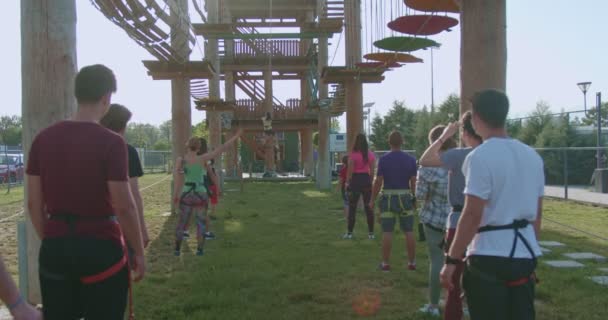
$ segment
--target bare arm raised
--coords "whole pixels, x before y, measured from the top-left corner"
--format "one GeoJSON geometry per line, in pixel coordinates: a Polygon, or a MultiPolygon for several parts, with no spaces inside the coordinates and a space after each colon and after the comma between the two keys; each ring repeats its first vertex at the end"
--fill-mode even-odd
{"type": "Polygon", "coordinates": [[[232,143],[233,143],[242,135],[243,131],[243,129],[239,129],[234,136],[227,141],[222,145],[216,148],[212,151],[204,154],[199,157],[200,161],[203,166],[206,166],[207,161],[208,161],[215,158],[219,156],[228,149],[232,143]]]}
{"type": "Polygon", "coordinates": [[[442,134],[434,143],[430,145],[421,157],[419,161],[420,165],[427,167],[439,167],[443,166],[443,164],[440,155],[440,150],[442,146],[446,140],[451,138],[458,131],[459,123],[457,122],[451,122],[445,129],[442,134]]]}

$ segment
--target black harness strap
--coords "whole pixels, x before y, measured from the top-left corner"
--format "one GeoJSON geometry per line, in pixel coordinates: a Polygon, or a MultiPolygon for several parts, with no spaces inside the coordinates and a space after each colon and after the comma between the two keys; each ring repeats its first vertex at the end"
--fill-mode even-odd
{"type": "MultiPolygon", "coordinates": [[[[531,223],[527,220],[520,220],[515,220],[511,224],[495,226],[488,225],[479,228],[478,233],[502,230],[514,230],[514,238],[512,248],[510,254],[509,259],[513,259],[517,245],[517,240],[520,239],[527,249],[535,262],[537,258],[529,243],[521,233],[520,230],[525,228],[531,223]]],[[[513,287],[523,285],[532,280],[538,282],[538,281],[534,272],[530,276],[512,281],[502,281],[493,276],[483,272],[470,264],[468,266],[471,271],[487,281],[503,282],[508,287],[513,287]]]]}
{"type": "Polygon", "coordinates": [[[516,249],[517,243],[518,238],[523,242],[527,249],[530,253],[533,259],[537,259],[529,243],[521,233],[520,230],[526,228],[530,224],[528,220],[515,220],[513,223],[505,225],[495,226],[491,226],[489,225],[478,228],[478,233],[493,231],[513,229],[514,233],[514,239],[512,248],[510,254],[510,258],[513,258],[516,249]]]}

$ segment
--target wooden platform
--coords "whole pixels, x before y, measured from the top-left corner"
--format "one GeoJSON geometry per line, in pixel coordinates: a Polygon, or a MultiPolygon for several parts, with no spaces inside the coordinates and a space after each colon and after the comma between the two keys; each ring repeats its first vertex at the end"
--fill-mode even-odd
{"type": "Polygon", "coordinates": [[[193,79],[210,79],[215,72],[213,66],[207,61],[189,61],[182,64],[162,61],[151,61],[142,61],[144,65],[148,70],[148,74],[155,80],[169,80],[182,78],[193,79]]]}
{"type": "MultiPolygon", "coordinates": [[[[222,72],[231,71],[264,71],[268,70],[268,64],[269,60],[268,57],[260,56],[254,57],[244,57],[232,58],[224,57],[220,59],[220,61],[222,72]]],[[[271,59],[272,65],[272,71],[291,73],[299,73],[309,71],[309,57],[278,57],[276,56],[271,59]]]]}
{"type": "MultiPolygon", "coordinates": [[[[314,127],[318,126],[318,117],[314,117],[310,117],[295,119],[273,120],[272,123],[272,127],[274,131],[297,131],[306,128],[314,127]]],[[[246,131],[250,131],[261,132],[264,130],[263,125],[261,120],[258,119],[244,120],[233,119],[231,125],[233,128],[236,127],[244,129],[246,131]]]]}
{"type": "Polygon", "coordinates": [[[344,66],[337,67],[324,67],[320,78],[325,84],[339,83],[343,83],[357,78],[364,83],[381,83],[385,78],[383,74],[389,69],[385,68],[354,68],[350,69],[344,66]]]}

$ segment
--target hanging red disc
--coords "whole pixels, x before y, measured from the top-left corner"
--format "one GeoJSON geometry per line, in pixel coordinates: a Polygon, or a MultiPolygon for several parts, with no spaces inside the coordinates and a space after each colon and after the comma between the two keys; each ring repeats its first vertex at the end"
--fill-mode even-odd
{"type": "Polygon", "coordinates": [[[357,67],[362,68],[398,68],[402,66],[402,65],[396,62],[391,63],[387,65],[387,64],[388,63],[384,62],[372,61],[374,62],[361,62],[356,64],[357,67]]]}
{"type": "Polygon", "coordinates": [[[457,25],[458,24],[458,20],[454,18],[446,16],[428,15],[410,15],[397,18],[397,19],[388,23],[389,28],[395,31],[411,35],[424,35],[422,36],[434,35],[447,30],[457,25]]]}
{"type": "Polygon", "coordinates": [[[416,10],[426,12],[447,12],[458,13],[460,12],[460,8],[458,4],[455,0],[404,0],[405,4],[409,7],[416,10]]]}

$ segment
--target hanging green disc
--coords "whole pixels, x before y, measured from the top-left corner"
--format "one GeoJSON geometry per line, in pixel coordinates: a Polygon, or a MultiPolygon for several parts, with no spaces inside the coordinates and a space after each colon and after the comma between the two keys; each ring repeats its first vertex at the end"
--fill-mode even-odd
{"type": "Polygon", "coordinates": [[[374,42],[374,46],[385,50],[401,52],[410,52],[431,47],[439,47],[440,44],[432,40],[424,38],[420,38],[412,37],[400,36],[402,37],[390,37],[376,41],[374,42]]]}

